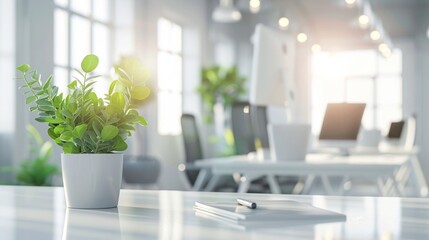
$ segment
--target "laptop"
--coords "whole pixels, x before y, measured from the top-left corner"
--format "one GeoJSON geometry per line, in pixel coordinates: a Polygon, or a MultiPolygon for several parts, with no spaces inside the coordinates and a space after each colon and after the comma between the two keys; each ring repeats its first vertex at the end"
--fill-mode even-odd
{"type": "Polygon", "coordinates": [[[310,125],[306,124],[270,124],[268,127],[268,133],[271,155],[271,159],[274,161],[304,161],[306,156],[310,134],[311,129],[310,125]]]}
{"type": "Polygon", "coordinates": [[[390,139],[397,139],[401,138],[401,136],[404,126],[405,122],[404,121],[400,121],[398,122],[391,122],[391,123],[387,137],[390,139]]]}

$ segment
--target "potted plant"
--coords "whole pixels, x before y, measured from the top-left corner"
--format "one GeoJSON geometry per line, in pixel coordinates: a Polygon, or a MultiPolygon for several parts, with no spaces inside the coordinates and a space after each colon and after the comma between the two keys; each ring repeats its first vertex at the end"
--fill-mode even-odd
{"type": "Polygon", "coordinates": [[[214,106],[217,104],[221,104],[224,110],[229,107],[235,102],[238,101],[241,96],[246,92],[245,87],[246,78],[240,76],[236,67],[224,68],[216,65],[204,68],[203,68],[201,72],[201,84],[197,90],[201,96],[205,106],[205,116],[204,118],[206,123],[212,123],[213,121],[214,106]]]}
{"type": "Polygon", "coordinates": [[[123,155],[119,152],[127,149],[126,139],[130,136],[136,124],[147,125],[146,121],[131,103],[133,99],[141,100],[147,98],[150,92],[148,88],[142,83],[136,85],[131,77],[122,68],[117,68],[118,79],[111,82],[108,92],[101,98],[92,90],[98,76],[92,74],[98,64],[99,60],[97,56],[89,54],[81,62],[82,71],[75,69],[79,76],[68,85],[68,94],[58,93],[58,87],[52,84],[53,76],[49,77],[46,81],[42,82],[41,77],[36,70],[32,70],[27,63],[16,68],[22,73],[22,78],[17,78],[25,83],[20,87],[27,89],[25,102],[30,105],[30,111],[36,111],[40,114],[35,120],[49,125],[48,134],[63,150],[61,157],[62,172],[67,206],[73,208],[108,208],[117,206],[122,178],[122,171],[123,155]]]}
{"type": "Polygon", "coordinates": [[[212,143],[222,143],[220,147],[221,155],[226,156],[233,155],[235,151],[232,131],[230,129],[230,108],[234,102],[238,101],[246,91],[245,88],[246,78],[239,75],[237,68],[234,66],[226,68],[216,65],[203,68],[201,72],[201,84],[196,91],[200,94],[204,104],[204,121],[206,124],[210,124],[214,122],[215,131],[216,132],[215,136],[211,136],[209,140],[212,143]],[[220,114],[224,116],[223,118],[216,118],[224,120],[220,121],[214,121],[214,116],[220,114]],[[223,136],[223,138],[219,138],[218,136],[223,136]]]}

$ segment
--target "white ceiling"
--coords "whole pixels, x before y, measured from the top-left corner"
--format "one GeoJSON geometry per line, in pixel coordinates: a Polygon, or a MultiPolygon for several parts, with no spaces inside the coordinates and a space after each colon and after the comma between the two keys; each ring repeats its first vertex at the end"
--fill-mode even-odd
{"type": "MultiPolygon", "coordinates": [[[[331,49],[337,49],[363,47],[373,47],[377,45],[370,41],[369,36],[369,30],[362,30],[357,25],[357,18],[361,14],[361,10],[354,8],[347,8],[344,3],[344,0],[261,0],[262,8],[261,12],[269,16],[278,16],[280,12],[286,12],[292,10],[296,12],[301,21],[305,21],[306,25],[309,27],[308,31],[312,33],[312,38],[326,48],[331,49]],[[271,12],[274,14],[266,14],[271,12]]],[[[411,38],[415,36],[418,30],[419,14],[419,9],[425,8],[429,8],[429,0],[369,0],[374,13],[381,21],[386,31],[393,40],[401,38],[411,38]]],[[[241,11],[247,11],[248,0],[236,0],[235,4],[239,7],[241,11]]],[[[218,0],[212,0],[211,1],[218,2],[218,0]]]]}

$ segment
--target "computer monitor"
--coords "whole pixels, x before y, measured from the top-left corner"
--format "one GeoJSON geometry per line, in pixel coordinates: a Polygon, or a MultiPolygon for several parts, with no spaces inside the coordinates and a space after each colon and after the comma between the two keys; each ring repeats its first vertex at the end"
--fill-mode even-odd
{"type": "Polygon", "coordinates": [[[390,139],[400,139],[402,134],[405,122],[406,121],[400,121],[396,122],[392,122],[390,125],[389,131],[387,137],[390,139]]]}
{"type": "Polygon", "coordinates": [[[268,27],[261,24],[256,25],[254,34],[252,38],[254,49],[251,76],[249,101],[252,105],[261,106],[285,106],[289,108],[293,108],[295,97],[295,80],[294,76],[295,54],[295,42],[292,36],[280,31],[268,27]]]}
{"type": "Polygon", "coordinates": [[[319,146],[326,147],[333,147],[338,148],[342,150],[350,148],[356,145],[357,139],[361,125],[361,122],[365,108],[366,104],[364,103],[329,103],[326,109],[321,130],[319,137],[319,146]]]}

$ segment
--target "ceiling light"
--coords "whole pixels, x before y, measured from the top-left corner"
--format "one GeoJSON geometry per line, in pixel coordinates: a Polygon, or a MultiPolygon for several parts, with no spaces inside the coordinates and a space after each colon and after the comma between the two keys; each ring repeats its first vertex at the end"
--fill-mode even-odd
{"type": "Polygon", "coordinates": [[[315,53],[321,52],[322,49],[320,45],[318,44],[313,44],[311,48],[312,52],[315,53]]]}
{"type": "Polygon", "coordinates": [[[387,44],[383,43],[380,43],[378,47],[379,51],[383,53],[384,52],[389,51],[389,48],[387,44]]]}
{"type": "Polygon", "coordinates": [[[260,7],[261,5],[260,0],[250,0],[249,3],[249,8],[250,12],[254,13],[258,13],[260,11],[260,7]]]}
{"type": "Polygon", "coordinates": [[[350,5],[354,5],[356,2],[356,0],[345,0],[346,4],[350,5]]]}
{"type": "Polygon", "coordinates": [[[241,18],[241,14],[238,10],[238,9],[233,6],[233,4],[232,0],[220,0],[220,5],[213,11],[212,18],[214,21],[226,23],[239,21],[241,18]]]}
{"type": "Polygon", "coordinates": [[[367,27],[369,23],[370,20],[368,16],[364,14],[363,13],[360,17],[359,15],[358,22],[359,20],[359,25],[362,27],[367,27]]]}
{"type": "Polygon", "coordinates": [[[307,34],[303,33],[299,33],[297,36],[297,41],[301,43],[305,43],[307,40],[308,39],[307,34]]]}
{"type": "Polygon", "coordinates": [[[289,24],[290,23],[288,18],[286,17],[281,17],[278,21],[279,26],[282,28],[287,28],[289,24]]]}
{"type": "Polygon", "coordinates": [[[379,31],[375,30],[374,30],[370,33],[370,37],[373,41],[377,41],[380,40],[381,35],[379,31]]]}

